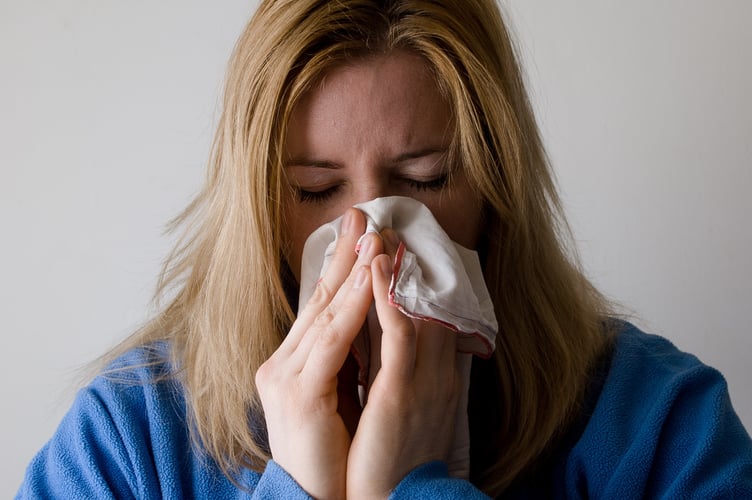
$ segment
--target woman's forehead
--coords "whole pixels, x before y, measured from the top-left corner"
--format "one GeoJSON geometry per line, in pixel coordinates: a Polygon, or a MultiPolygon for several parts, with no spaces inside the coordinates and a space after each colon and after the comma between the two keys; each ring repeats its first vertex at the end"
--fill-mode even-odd
{"type": "Polygon", "coordinates": [[[317,85],[294,106],[289,122],[286,149],[292,155],[307,149],[314,142],[324,145],[351,140],[353,147],[358,147],[357,141],[371,142],[385,138],[398,149],[411,149],[418,143],[424,148],[427,140],[443,143],[451,131],[451,113],[428,71],[424,59],[409,53],[398,53],[376,58],[370,58],[332,68],[317,85]]]}

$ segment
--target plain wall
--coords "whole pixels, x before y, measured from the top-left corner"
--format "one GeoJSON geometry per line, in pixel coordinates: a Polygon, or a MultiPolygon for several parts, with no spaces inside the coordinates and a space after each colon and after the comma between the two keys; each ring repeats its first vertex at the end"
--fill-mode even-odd
{"type": "MultiPolygon", "coordinates": [[[[163,226],[185,206],[200,187],[218,109],[224,68],[232,46],[256,2],[67,0],[3,1],[0,5],[0,262],[0,312],[4,361],[0,366],[0,444],[0,497],[12,496],[32,455],[48,440],[71,401],[83,368],[143,322],[151,312],[150,299],[162,261],[173,241],[162,234],[163,226]]],[[[748,428],[752,428],[752,396],[748,388],[752,342],[747,317],[752,300],[752,230],[747,218],[752,211],[750,162],[752,127],[750,51],[752,4],[746,0],[595,1],[509,0],[504,3],[518,34],[532,97],[586,270],[597,285],[635,315],[636,324],[667,337],[727,375],[734,404],[748,428]]]]}

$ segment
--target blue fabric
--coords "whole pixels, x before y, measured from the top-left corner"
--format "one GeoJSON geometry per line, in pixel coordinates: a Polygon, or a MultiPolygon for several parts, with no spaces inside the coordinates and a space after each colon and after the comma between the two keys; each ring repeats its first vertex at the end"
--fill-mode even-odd
{"type": "MultiPolygon", "coordinates": [[[[553,453],[552,465],[540,474],[518,483],[509,494],[521,498],[536,498],[543,484],[549,495],[560,498],[752,498],[752,441],[733,410],[723,377],[715,370],[700,363],[694,356],[679,352],[668,340],[640,332],[629,324],[619,336],[599,397],[575,438],[553,453]]],[[[72,407],[49,442],[32,461],[16,498],[217,498],[309,498],[296,482],[272,460],[262,474],[245,470],[235,479],[246,488],[241,490],[223,475],[212,461],[192,446],[187,431],[185,405],[179,386],[171,380],[154,381],[167,370],[166,364],[153,362],[163,358],[163,351],[142,349],[131,352],[120,360],[122,366],[137,367],[113,377],[98,376],[91,385],[80,391],[72,407]]],[[[449,478],[445,464],[433,461],[414,470],[393,490],[391,498],[482,498],[486,497],[467,481],[449,478]]]]}
{"type": "Polygon", "coordinates": [[[679,352],[669,341],[660,337],[643,334],[630,325],[618,340],[610,372],[592,416],[581,437],[568,455],[566,464],[565,487],[569,498],[752,498],[752,442],[732,407],[725,380],[719,372],[702,364],[694,356],[679,352]]]}

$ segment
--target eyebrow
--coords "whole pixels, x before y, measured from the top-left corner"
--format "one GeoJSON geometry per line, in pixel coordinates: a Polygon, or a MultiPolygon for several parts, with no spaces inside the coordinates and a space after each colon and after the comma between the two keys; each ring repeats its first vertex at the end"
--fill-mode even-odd
{"type": "Polygon", "coordinates": [[[339,169],[343,167],[336,163],[330,161],[322,160],[318,160],[301,157],[294,157],[289,159],[284,162],[284,167],[297,167],[297,166],[318,168],[333,169],[339,169]]]}
{"type": "MultiPolygon", "coordinates": [[[[291,157],[284,162],[284,167],[291,167],[295,166],[330,169],[341,169],[342,166],[334,162],[303,157],[291,157]]],[[[389,160],[389,163],[395,164],[439,153],[443,154],[447,152],[449,148],[443,147],[430,147],[403,153],[389,160]]]]}

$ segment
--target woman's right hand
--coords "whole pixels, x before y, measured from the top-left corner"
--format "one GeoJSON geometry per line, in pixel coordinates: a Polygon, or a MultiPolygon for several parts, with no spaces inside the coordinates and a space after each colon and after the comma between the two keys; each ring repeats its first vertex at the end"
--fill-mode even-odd
{"type": "Polygon", "coordinates": [[[365,218],[359,210],[349,209],[345,215],[334,255],[326,272],[317,285],[314,293],[278,349],[259,369],[256,375],[256,383],[264,410],[272,456],[309,494],[317,498],[345,498],[347,458],[351,437],[338,409],[337,377],[348,355],[351,344],[361,329],[373,299],[370,263],[382,250],[380,239],[375,234],[365,237],[357,257],[354,250],[358,240],[365,230],[365,218]]]}
{"type": "MultiPolygon", "coordinates": [[[[433,461],[457,461],[451,465],[463,468],[470,459],[461,437],[467,432],[466,401],[463,397],[469,382],[470,357],[457,354],[456,333],[433,321],[413,320],[388,302],[388,292],[393,270],[393,251],[388,250],[386,255],[379,255],[374,259],[371,267],[376,310],[382,330],[378,354],[380,365],[371,385],[348,456],[347,495],[353,498],[387,498],[400,481],[418,466],[433,461]],[[459,410],[462,401],[466,406],[459,410]]],[[[371,371],[375,364],[372,358],[371,371]]]]}

